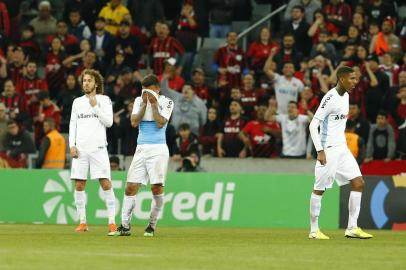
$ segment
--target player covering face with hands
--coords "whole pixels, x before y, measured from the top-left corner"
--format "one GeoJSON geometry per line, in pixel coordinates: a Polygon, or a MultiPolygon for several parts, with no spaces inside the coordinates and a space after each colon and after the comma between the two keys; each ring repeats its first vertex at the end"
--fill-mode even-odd
{"type": "Polygon", "coordinates": [[[111,100],[108,96],[103,95],[103,78],[97,70],[86,69],[82,73],[80,79],[84,95],[75,99],[73,103],[69,131],[69,139],[70,153],[72,158],[71,173],[71,179],[75,181],[75,190],[74,197],[80,223],[76,230],[78,232],[84,232],[88,231],[86,216],[86,198],[85,187],[89,169],[91,179],[98,179],[104,194],[108,216],[108,233],[116,231],[115,218],[115,197],[110,179],[111,179],[110,164],[107,149],[106,128],[111,127],[113,122],[113,112],[111,100]]]}
{"type": "Polygon", "coordinates": [[[311,195],[310,204],[310,221],[311,225],[309,238],[325,240],[330,238],[320,231],[318,223],[318,218],[320,214],[322,196],[325,190],[332,187],[334,179],[339,186],[351,183],[351,191],[349,199],[349,216],[347,228],[344,235],[349,238],[357,238],[366,239],[374,237],[357,226],[357,222],[360,210],[361,202],[361,196],[364,186],[364,181],[357,163],[347,146],[345,135],[345,130],[348,112],[349,112],[349,94],[355,87],[358,82],[354,69],[344,66],[337,69],[337,76],[338,82],[336,87],[327,92],[323,98],[311,122],[309,127],[312,139],[318,154],[315,169],[315,180],[314,189],[311,195]],[[320,125],[320,133],[318,129],[320,125]]]}
{"type": "Polygon", "coordinates": [[[149,222],[144,232],[144,236],[154,236],[156,228],[157,220],[162,210],[164,194],[164,188],[166,177],[169,158],[169,151],[166,142],[166,128],[172,112],[174,105],[173,101],[163,95],[159,95],[160,91],[160,86],[158,78],[154,75],[147,75],[142,81],[143,90],[141,96],[135,99],[131,119],[131,124],[135,127],[139,126],[139,133],[137,141],[137,147],[132,162],[128,171],[127,184],[122,209],[122,223],[117,229],[115,235],[122,236],[126,236],[130,235],[131,219],[136,202],[136,195],[141,185],[147,185],[150,181],[153,200],[151,206],[151,212],[149,222]]]}

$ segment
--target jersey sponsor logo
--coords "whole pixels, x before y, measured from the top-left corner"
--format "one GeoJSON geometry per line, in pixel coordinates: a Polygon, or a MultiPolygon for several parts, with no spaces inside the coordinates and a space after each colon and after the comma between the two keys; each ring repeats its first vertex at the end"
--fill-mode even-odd
{"type": "Polygon", "coordinates": [[[83,119],[94,118],[98,118],[98,115],[93,113],[94,114],[84,114],[82,113],[78,115],[78,119],[83,119]]]}
{"type": "Polygon", "coordinates": [[[164,51],[162,52],[155,52],[153,56],[155,58],[168,58],[170,57],[170,53],[168,52],[164,52],[164,51]]]}
{"type": "Polygon", "coordinates": [[[240,128],[238,127],[225,127],[224,129],[224,133],[238,133],[240,132],[240,128]]]}
{"type": "Polygon", "coordinates": [[[328,102],[332,97],[332,95],[329,95],[325,100],[322,105],[321,108],[324,109],[328,102]]]}
{"type": "Polygon", "coordinates": [[[347,116],[343,114],[339,115],[335,115],[334,120],[342,120],[347,118],[347,116]]]}

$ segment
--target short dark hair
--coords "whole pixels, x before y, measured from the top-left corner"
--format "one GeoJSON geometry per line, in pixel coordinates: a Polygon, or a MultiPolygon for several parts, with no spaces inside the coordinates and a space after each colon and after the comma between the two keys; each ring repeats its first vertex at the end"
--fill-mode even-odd
{"type": "Polygon", "coordinates": [[[356,128],[356,122],[352,120],[348,120],[346,124],[346,129],[348,130],[352,130],[356,128]]]}
{"type": "Polygon", "coordinates": [[[339,79],[346,75],[347,75],[354,72],[354,71],[351,67],[345,66],[341,67],[337,70],[337,78],[339,79]]]}
{"type": "Polygon", "coordinates": [[[144,77],[141,83],[143,85],[141,86],[147,88],[145,87],[156,86],[160,86],[159,80],[157,76],[153,74],[149,74],[144,77]]]}
{"type": "Polygon", "coordinates": [[[305,10],[303,6],[299,5],[294,5],[296,6],[293,6],[292,10],[295,9],[299,9],[303,14],[305,11],[305,10]]]}
{"type": "Polygon", "coordinates": [[[180,123],[179,130],[179,131],[182,130],[190,130],[190,125],[187,123],[182,123],[181,125],[180,123]]]}
{"type": "Polygon", "coordinates": [[[284,67],[286,64],[292,64],[294,67],[295,69],[295,63],[291,61],[285,61],[283,64],[284,67]]]}
{"type": "Polygon", "coordinates": [[[378,111],[377,116],[381,116],[388,117],[388,112],[384,110],[383,111],[382,109],[378,111]]]}
{"type": "Polygon", "coordinates": [[[112,163],[118,163],[116,164],[120,165],[120,161],[119,157],[115,156],[112,156],[109,158],[111,164],[112,163]]]}
{"type": "Polygon", "coordinates": [[[298,106],[298,103],[295,101],[292,100],[288,102],[288,106],[289,104],[293,104],[297,106],[298,106]]]}

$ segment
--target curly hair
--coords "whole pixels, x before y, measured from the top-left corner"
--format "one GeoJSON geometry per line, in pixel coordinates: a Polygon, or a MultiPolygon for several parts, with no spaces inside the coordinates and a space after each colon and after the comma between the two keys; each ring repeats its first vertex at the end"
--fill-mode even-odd
{"type": "Polygon", "coordinates": [[[99,94],[103,94],[104,92],[104,80],[103,76],[99,73],[99,71],[92,69],[85,69],[81,74],[79,80],[81,84],[82,87],[83,85],[83,81],[84,75],[88,75],[92,76],[95,80],[96,86],[96,93],[99,94]]]}

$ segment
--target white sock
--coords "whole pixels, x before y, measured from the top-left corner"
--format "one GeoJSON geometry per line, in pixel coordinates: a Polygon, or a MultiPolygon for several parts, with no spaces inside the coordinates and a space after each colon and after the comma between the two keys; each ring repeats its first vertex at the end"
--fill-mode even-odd
{"type": "Polygon", "coordinates": [[[136,195],[132,196],[129,196],[125,195],[123,201],[122,212],[121,216],[122,222],[121,224],[125,227],[128,228],[130,225],[131,221],[132,213],[135,207],[136,197],[136,195]]]}
{"type": "Polygon", "coordinates": [[[116,213],[115,206],[115,197],[113,188],[104,191],[105,199],[106,206],[108,214],[108,223],[111,224],[115,224],[115,217],[116,213]]]}
{"type": "Polygon", "coordinates": [[[350,229],[357,228],[357,222],[360,210],[362,192],[352,191],[350,193],[349,202],[348,206],[349,210],[348,227],[346,228],[350,229]]]}
{"type": "Polygon", "coordinates": [[[318,222],[318,218],[320,214],[321,204],[322,197],[321,195],[317,195],[313,193],[311,194],[310,205],[310,218],[311,232],[316,232],[319,228],[318,222]]]}
{"type": "Polygon", "coordinates": [[[81,224],[86,224],[86,195],[85,191],[79,191],[75,190],[74,195],[75,203],[77,210],[77,211],[79,218],[81,224]]]}
{"type": "Polygon", "coordinates": [[[153,195],[153,200],[151,204],[151,211],[149,223],[154,229],[156,228],[157,220],[160,213],[162,211],[163,201],[164,194],[160,194],[158,195],[153,195]]]}

